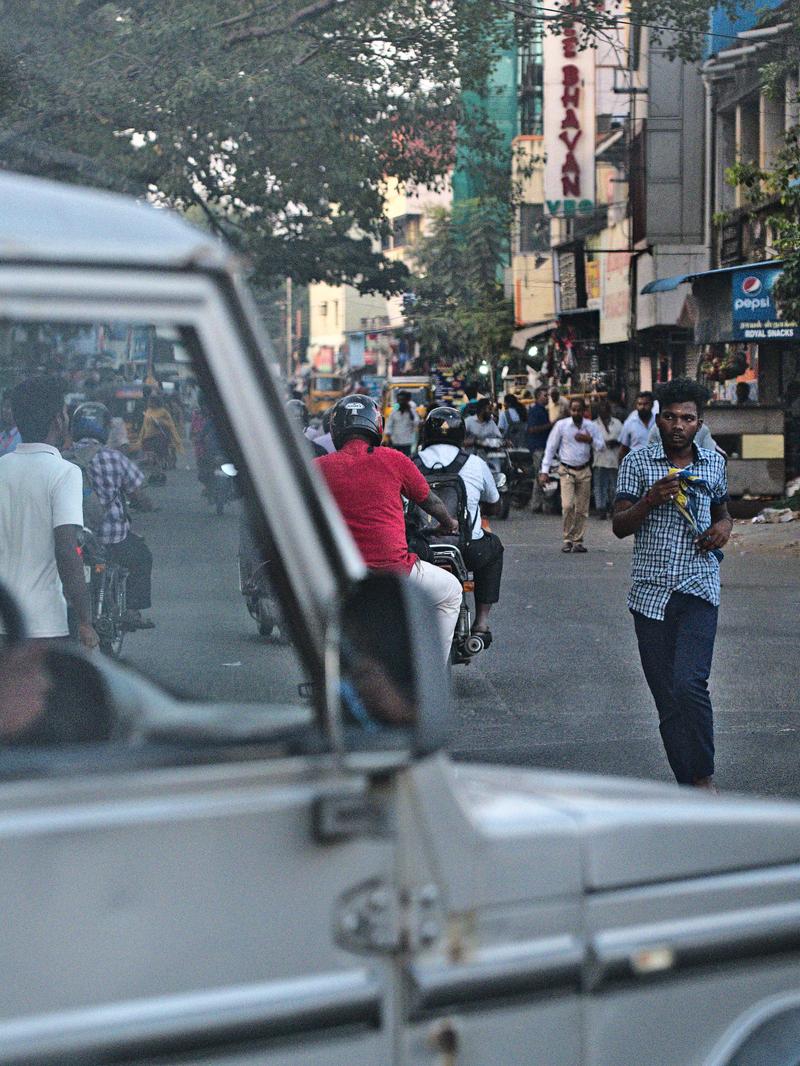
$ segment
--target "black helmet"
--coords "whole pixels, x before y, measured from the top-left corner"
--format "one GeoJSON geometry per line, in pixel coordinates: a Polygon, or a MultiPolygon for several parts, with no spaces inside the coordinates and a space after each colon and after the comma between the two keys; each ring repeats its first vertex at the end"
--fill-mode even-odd
{"type": "Polygon", "coordinates": [[[461,448],[465,438],[465,423],[459,411],[453,407],[442,406],[433,409],[427,416],[422,427],[422,441],[423,447],[435,444],[451,444],[461,448]]]}
{"type": "Polygon", "coordinates": [[[110,429],[111,415],[108,409],[104,404],[92,401],[84,403],[77,407],[72,417],[70,429],[72,440],[76,442],[82,439],[91,438],[102,444],[107,442],[110,429]]]}
{"type": "Polygon", "coordinates": [[[286,404],[286,410],[289,412],[290,416],[298,421],[302,428],[307,428],[309,421],[308,411],[305,404],[302,400],[294,398],[289,400],[286,404]]]}
{"type": "Polygon", "coordinates": [[[333,409],[330,422],[330,430],[334,445],[337,450],[352,436],[363,436],[376,445],[380,445],[383,434],[383,418],[378,403],[371,397],[359,394],[352,394],[339,400],[333,409]]]}

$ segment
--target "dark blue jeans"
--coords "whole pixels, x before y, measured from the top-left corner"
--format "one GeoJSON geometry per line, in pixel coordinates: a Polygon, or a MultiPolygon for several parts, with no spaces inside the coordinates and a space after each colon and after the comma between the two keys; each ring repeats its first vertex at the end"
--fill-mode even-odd
{"type": "Polygon", "coordinates": [[[713,713],[707,684],[711,668],[719,608],[698,597],[675,592],[671,596],[662,622],[632,611],[643,670],[658,710],[661,736],[670,766],[679,784],[689,784],[714,773],[713,713]]]}

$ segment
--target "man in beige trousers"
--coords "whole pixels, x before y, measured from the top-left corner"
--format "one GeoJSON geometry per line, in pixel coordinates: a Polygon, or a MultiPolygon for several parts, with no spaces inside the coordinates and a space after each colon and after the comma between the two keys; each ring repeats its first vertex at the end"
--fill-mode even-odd
{"type": "Polygon", "coordinates": [[[591,486],[591,448],[600,451],[605,450],[605,442],[602,434],[594,423],[584,417],[585,404],[583,398],[573,398],[570,403],[570,416],[559,420],[550,432],[540,470],[539,480],[542,485],[546,484],[550,470],[557,454],[560,458],[559,473],[563,519],[563,540],[562,551],[566,553],[586,553],[583,538],[588,517],[591,486]]]}

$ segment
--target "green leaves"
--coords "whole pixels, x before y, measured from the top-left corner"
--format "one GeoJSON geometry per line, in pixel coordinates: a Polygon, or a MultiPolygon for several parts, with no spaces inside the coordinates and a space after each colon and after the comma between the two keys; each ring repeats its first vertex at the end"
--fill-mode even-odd
{"type": "Polygon", "coordinates": [[[475,367],[485,358],[494,360],[508,348],[513,327],[512,303],[505,296],[497,271],[506,257],[505,236],[509,229],[508,207],[497,200],[473,200],[459,204],[450,212],[440,210],[431,217],[431,233],[419,243],[417,254],[417,270],[413,280],[415,299],[411,305],[410,320],[425,355],[435,362],[441,360],[458,366],[475,367]]]}

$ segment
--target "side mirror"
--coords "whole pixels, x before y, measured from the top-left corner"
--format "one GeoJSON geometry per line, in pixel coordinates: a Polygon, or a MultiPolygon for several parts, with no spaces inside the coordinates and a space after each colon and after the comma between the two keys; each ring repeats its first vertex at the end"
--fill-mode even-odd
{"type": "Polygon", "coordinates": [[[416,756],[430,754],[444,747],[451,735],[451,717],[449,673],[434,607],[422,591],[399,574],[382,573],[367,575],[348,595],[341,614],[341,651],[342,699],[348,749],[408,746],[416,756]]]}

